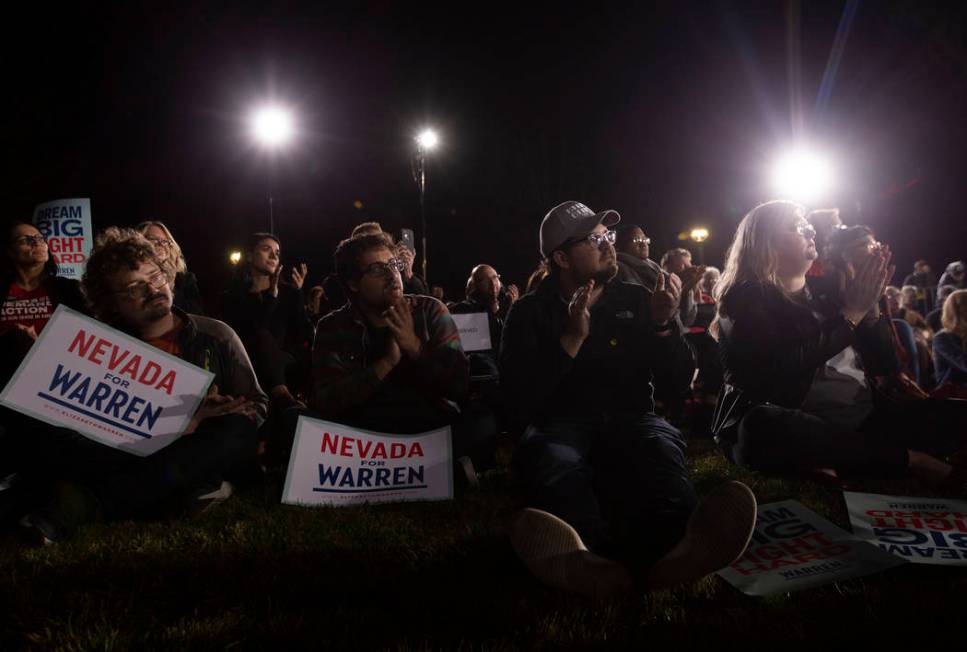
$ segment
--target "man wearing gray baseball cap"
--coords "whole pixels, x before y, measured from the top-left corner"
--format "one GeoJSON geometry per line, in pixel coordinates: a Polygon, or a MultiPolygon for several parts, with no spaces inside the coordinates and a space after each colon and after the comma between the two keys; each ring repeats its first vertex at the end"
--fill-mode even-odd
{"type": "Polygon", "coordinates": [[[682,284],[674,275],[660,275],[654,290],[614,280],[617,270],[613,227],[621,218],[614,210],[595,212],[580,202],[567,201],[549,210],[540,227],[540,249],[549,273],[536,290],[516,301],[507,318],[500,353],[501,380],[508,408],[525,428],[514,459],[528,506],[515,517],[510,533],[514,548],[533,574],[547,584],[597,598],[694,580],[728,565],[742,554],[754,527],[756,502],[747,486],[734,482],[718,487],[699,504],[685,467],[683,434],[654,413],[652,378],[655,372],[695,364],[677,316],[682,284]]]}

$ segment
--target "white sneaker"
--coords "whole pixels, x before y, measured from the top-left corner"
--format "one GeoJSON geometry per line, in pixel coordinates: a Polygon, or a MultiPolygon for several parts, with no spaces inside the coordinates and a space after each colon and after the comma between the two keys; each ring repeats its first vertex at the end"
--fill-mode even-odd
{"type": "Polygon", "coordinates": [[[588,550],[575,530],[563,520],[549,513],[537,509],[527,508],[518,513],[511,524],[510,537],[515,551],[531,572],[545,584],[596,599],[604,599],[631,594],[633,590],[633,581],[627,569],[617,562],[598,556],[588,550]]]}
{"type": "Polygon", "coordinates": [[[226,481],[222,480],[217,487],[213,485],[202,488],[198,493],[192,496],[189,507],[190,516],[195,517],[199,517],[208,513],[213,509],[227,500],[233,495],[234,490],[232,484],[226,481]]]}
{"type": "Polygon", "coordinates": [[[754,530],[757,504],[753,493],[744,483],[732,481],[717,487],[701,502],[689,518],[683,538],[649,572],[646,582],[649,588],[661,588],[699,579],[731,564],[743,554],[754,530]]]}

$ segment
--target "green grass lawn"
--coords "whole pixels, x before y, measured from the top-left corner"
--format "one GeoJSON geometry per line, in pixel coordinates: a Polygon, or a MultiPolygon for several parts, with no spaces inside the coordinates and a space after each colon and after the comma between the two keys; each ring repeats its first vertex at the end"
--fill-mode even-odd
{"type": "MultiPolygon", "coordinates": [[[[717,577],[627,601],[596,604],[541,587],[515,558],[505,534],[505,523],[514,509],[507,473],[486,474],[481,491],[444,503],[308,509],[280,505],[281,477],[248,489],[203,519],[126,522],[85,528],[72,543],[42,549],[28,548],[9,537],[0,541],[0,651],[27,648],[60,650],[330,648],[409,650],[546,648],[606,646],[644,646],[657,642],[740,644],[770,640],[841,639],[849,633],[866,637],[876,633],[955,632],[967,580],[964,570],[910,565],[848,583],[765,599],[744,596],[717,577]]],[[[840,492],[797,481],[762,478],[738,471],[707,446],[695,445],[690,452],[690,465],[700,494],[725,479],[742,479],[754,489],[761,503],[793,498],[849,529],[840,492]]],[[[896,494],[912,488],[889,487],[896,494]]]]}

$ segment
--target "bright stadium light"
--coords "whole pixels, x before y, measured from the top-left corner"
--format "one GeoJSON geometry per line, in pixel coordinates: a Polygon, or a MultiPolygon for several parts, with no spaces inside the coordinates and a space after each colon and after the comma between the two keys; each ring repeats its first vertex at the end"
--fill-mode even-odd
{"type": "Polygon", "coordinates": [[[824,198],[832,184],[832,167],[827,160],[807,149],[801,148],[787,153],[777,161],[772,173],[772,183],[774,192],[780,197],[805,202],[824,198]]]}
{"type": "Polygon", "coordinates": [[[291,138],[294,132],[294,119],[290,112],[278,106],[266,106],[255,111],[251,116],[250,123],[252,134],[257,143],[270,148],[277,148],[285,145],[291,138]]]}
{"type": "Polygon", "coordinates": [[[241,262],[242,258],[242,252],[237,250],[230,252],[229,257],[229,262],[233,265],[237,265],[241,262]]]}
{"type": "Polygon", "coordinates": [[[434,130],[427,128],[419,133],[416,138],[417,143],[422,150],[429,151],[435,148],[439,141],[437,134],[434,130]]]}

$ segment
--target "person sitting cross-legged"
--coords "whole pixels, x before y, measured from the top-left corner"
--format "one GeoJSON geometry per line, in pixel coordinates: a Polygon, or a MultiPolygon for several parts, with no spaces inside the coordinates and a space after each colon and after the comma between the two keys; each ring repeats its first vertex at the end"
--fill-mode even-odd
{"type": "Polygon", "coordinates": [[[513,460],[529,506],[517,515],[510,530],[513,546],[530,571],[547,584],[593,597],[604,597],[696,579],[728,565],[741,555],[753,531],[756,503],[751,490],[739,483],[723,484],[698,504],[685,464],[683,435],[654,412],[652,376],[668,366],[695,365],[677,316],[682,285],[674,275],[658,274],[653,293],[642,286],[613,280],[617,272],[612,226],[621,218],[613,210],[596,213],[574,201],[562,203],[547,214],[540,227],[541,252],[551,271],[536,290],[514,303],[504,328],[499,367],[505,396],[512,413],[527,425],[513,460]]]}
{"type": "MultiPolygon", "coordinates": [[[[962,401],[884,400],[875,379],[896,374],[899,368],[890,320],[878,307],[887,280],[892,274],[890,248],[875,241],[868,229],[850,247],[832,246],[826,278],[837,281],[814,286],[807,274],[817,256],[813,227],[805,220],[803,207],[790,201],[771,201],[756,206],[741,220],[727,255],[727,261],[717,288],[718,313],[711,329],[719,341],[725,372],[712,429],[726,457],[737,464],[764,474],[817,473],[855,479],[897,479],[910,475],[929,487],[958,494],[967,486],[964,466],[947,464],[942,458],[958,454],[967,442],[967,411],[962,401]]],[[[851,240],[850,228],[839,232],[851,240]]]]}
{"type": "MultiPolygon", "coordinates": [[[[453,426],[454,458],[472,454],[462,438],[459,424],[462,417],[457,406],[466,397],[469,380],[468,362],[461,347],[458,330],[445,305],[432,297],[404,294],[401,272],[403,266],[392,240],[382,232],[353,237],[341,242],[335,251],[335,268],[349,299],[345,306],[328,314],[318,322],[313,349],[313,387],[309,399],[311,409],[323,418],[359,428],[398,434],[416,434],[449,425],[453,426]]],[[[468,480],[476,477],[467,472],[468,480]]]]}
{"type": "Polygon", "coordinates": [[[134,516],[178,498],[186,499],[190,510],[198,512],[231,495],[231,479],[254,469],[258,427],[265,417],[268,399],[259,386],[240,339],[226,324],[209,318],[188,314],[172,306],[173,271],[163,265],[151,243],[137,231],[109,228],[100,236],[88,260],[83,285],[95,317],[159,349],[212,372],[215,376],[208,396],[192,418],[184,435],[163,449],[143,458],[96,442],[73,431],[36,422],[32,428],[19,432],[14,453],[18,458],[23,485],[31,496],[50,495],[45,503],[32,505],[20,524],[40,541],[55,542],[68,538],[79,525],[95,520],[112,520],[134,516]]]}

